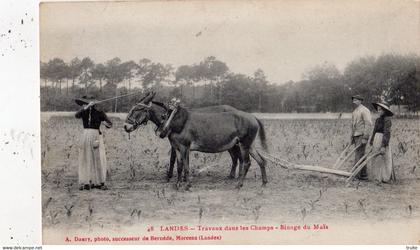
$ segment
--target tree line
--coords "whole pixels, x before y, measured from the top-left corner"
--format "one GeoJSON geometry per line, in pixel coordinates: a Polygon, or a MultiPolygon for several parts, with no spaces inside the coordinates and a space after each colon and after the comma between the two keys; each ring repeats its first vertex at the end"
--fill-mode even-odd
{"type": "MultiPolygon", "coordinates": [[[[373,56],[361,57],[349,62],[341,73],[334,64],[326,63],[314,66],[302,75],[302,80],[282,83],[269,82],[263,70],[257,68],[252,76],[231,72],[227,64],[212,56],[192,65],[182,65],[176,68],[169,64],[164,64],[144,58],[137,62],[131,61],[122,62],[118,57],[109,60],[104,63],[96,63],[88,57],[81,59],[76,57],[67,63],[60,58],[54,58],[46,62],[41,62],[40,72],[41,76],[41,111],[72,111],[78,108],[72,99],[85,95],[95,95],[99,100],[153,88],[158,91],[158,100],[165,102],[174,97],[180,98],[185,106],[192,108],[213,105],[228,104],[245,111],[260,112],[347,112],[352,109],[350,96],[357,94],[365,96],[367,102],[385,100],[397,106],[402,106],[410,111],[418,111],[420,107],[420,56],[413,54],[406,55],[386,54],[377,57],[373,56]]],[[[104,110],[116,112],[127,112],[138,97],[130,97],[118,99],[102,104],[104,110]]]]}

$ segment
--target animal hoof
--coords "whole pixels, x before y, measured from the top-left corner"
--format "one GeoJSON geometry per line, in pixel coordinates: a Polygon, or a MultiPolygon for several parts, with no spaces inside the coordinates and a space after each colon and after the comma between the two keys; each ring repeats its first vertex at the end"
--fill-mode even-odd
{"type": "Polygon", "coordinates": [[[236,189],[240,190],[238,189],[242,188],[243,184],[242,183],[238,183],[236,187],[236,189]]]}
{"type": "Polygon", "coordinates": [[[179,190],[180,186],[181,188],[181,183],[179,182],[178,181],[175,185],[175,189],[178,190],[179,190]]]}
{"type": "Polygon", "coordinates": [[[228,179],[235,179],[235,176],[234,175],[230,175],[229,174],[228,179]]]}

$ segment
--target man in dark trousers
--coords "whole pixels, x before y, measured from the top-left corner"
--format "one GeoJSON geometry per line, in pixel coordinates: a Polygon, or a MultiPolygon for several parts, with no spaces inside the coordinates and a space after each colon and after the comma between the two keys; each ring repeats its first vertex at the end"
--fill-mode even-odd
{"type": "MultiPolygon", "coordinates": [[[[358,147],[355,153],[355,164],[362,158],[365,153],[366,147],[367,142],[368,142],[372,125],[371,113],[370,113],[369,109],[365,107],[362,103],[364,99],[361,95],[352,96],[352,101],[355,107],[355,108],[352,114],[352,126],[350,140],[351,140],[351,144],[355,144],[355,147],[358,147]]],[[[362,180],[368,180],[366,165],[360,172],[358,178],[362,180]]]]}

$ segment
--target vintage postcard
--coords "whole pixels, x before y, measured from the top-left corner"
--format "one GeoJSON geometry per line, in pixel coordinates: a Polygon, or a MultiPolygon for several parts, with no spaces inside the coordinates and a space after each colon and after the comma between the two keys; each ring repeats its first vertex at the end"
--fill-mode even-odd
{"type": "Polygon", "coordinates": [[[420,2],[403,0],[347,1],[245,1],[221,0],[217,1],[127,1],[41,2],[40,7],[40,73],[42,213],[43,244],[389,244],[416,245],[420,240],[420,129],[419,125],[420,93],[420,2]]]}

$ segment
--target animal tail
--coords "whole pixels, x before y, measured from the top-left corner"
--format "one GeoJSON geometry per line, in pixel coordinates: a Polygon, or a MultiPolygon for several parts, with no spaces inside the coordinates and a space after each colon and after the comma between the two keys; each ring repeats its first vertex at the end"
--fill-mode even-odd
{"type": "Polygon", "coordinates": [[[259,119],[256,118],[257,121],[259,126],[259,135],[262,147],[266,152],[268,147],[267,147],[265,131],[264,127],[262,123],[259,119]]]}

